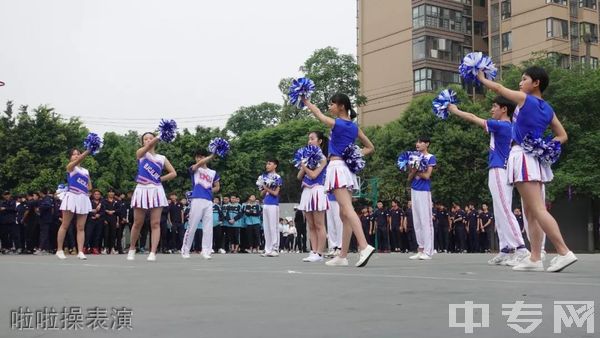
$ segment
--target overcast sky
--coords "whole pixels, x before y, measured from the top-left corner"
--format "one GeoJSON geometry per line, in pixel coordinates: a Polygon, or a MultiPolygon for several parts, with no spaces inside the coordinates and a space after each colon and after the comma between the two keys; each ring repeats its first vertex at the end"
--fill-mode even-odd
{"type": "Polygon", "coordinates": [[[175,117],[180,127],[211,126],[224,126],[228,116],[238,108],[267,101],[282,104],[282,98],[277,86],[281,78],[299,75],[298,69],[314,50],[328,46],[337,47],[341,53],[356,54],[356,0],[213,0],[0,0],[0,80],[7,84],[0,88],[1,110],[7,100],[13,100],[17,106],[27,103],[31,108],[46,103],[65,117],[79,116],[91,130],[101,133],[108,131],[123,133],[130,129],[142,132],[156,127],[160,118],[175,117]]]}

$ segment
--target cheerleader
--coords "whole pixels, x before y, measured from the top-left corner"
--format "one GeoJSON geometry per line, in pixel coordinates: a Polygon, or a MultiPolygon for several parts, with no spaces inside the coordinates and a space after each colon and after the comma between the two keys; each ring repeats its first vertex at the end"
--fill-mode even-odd
{"type": "Polygon", "coordinates": [[[177,176],[176,171],[166,157],[155,152],[156,144],[161,140],[150,132],[145,132],[141,138],[143,146],[137,150],[136,155],[138,163],[138,173],[136,179],[137,184],[132,197],[131,205],[134,210],[134,222],[131,232],[131,239],[130,246],[127,257],[130,261],[135,259],[136,246],[144,220],[147,211],[150,211],[151,235],[151,249],[147,261],[156,261],[156,253],[160,238],[160,223],[162,208],[167,206],[168,202],[161,182],[171,180],[177,176]],[[167,175],[160,176],[164,167],[168,171],[167,175]]]}
{"type": "Polygon", "coordinates": [[[192,192],[190,198],[189,226],[185,233],[181,250],[182,259],[190,259],[189,253],[194,240],[194,236],[198,224],[203,224],[202,243],[202,257],[207,260],[212,258],[213,232],[213,193],[219,192],[220,186],[220,176],[213,170],[206,165],[216,156],[205,150],[198,150],[195,155],[196,163],[190,167],[189,171],[192,179],[192,192]]]}
{"type": "Polygon", "coordinates": [[[542,97],[543,92],[549,84],[549,78],[544,68],[533,66],[526,69],[522,75],[519,85],[520,91],[510,90],[499,84],[485,78],[484,74],[480,71],[477,77],[486,87],[514,102],[517,106],[513,115],[512,140],[513,144],[510,151],[507,167],[508,181],[516,187],[522,198],[525,215],[528,221],[531,247],[531,255],[512,268],[517,271],[544,271],[543,262],[541,258],[541,245],[544,232],[555,247],[558,254],[551,262],[546,271],[553,272],[559,272],[577,261],[577,257],[569,249],[563,239],[557,222],[547,210],[542,195],[544,183],[552,180],[553,174],[549,164],[543,163],[532,153],[527,151],[523,148],[524,142],[527,137],[535,139],[541,138],[549,125],[555,136],[553,140],[564,144],[567,140],[567,133],[558,119],[553,109],[542,97]]]}
{"type": "Polygon", "coordinates": [[[85,224],[88,214],[92,209],[90,200],[88,193],[92,186],[88,170],[79,166],[90,153],[89,149],[82,153],[77,149],[73,149],[69,152],[70,160],[66,167],[68,183],[68,190],[65,194],[60,206],[62,213],[62,222],[57,234],[57,249],[56,256],[62,260],[66,259],[63,249],[64,245],[64,239],[73,218],[76,214],[76,219],[78,258],[82,260],[87,260],[83,249],[85,238],[85,224]]]}
{"type": "Polygon", "coordinates": [[[329,162],[326,173],[325,188],[329,191],[333,191],[340,208],[340,215],[343,225],[343,232],[342,249],[339,255],[328,261],[325,265],[334,266],[348,266],[347,257],[350,242],[353,232],[357,240],[359,249],[359,259],[355,266],[360,267],[365,266],[375,249],[367,243],[360,220],[353,208],[351,190],[358,187],[356,175],[352,173],[343,159],[342,154],[346,147],[353,144],[357,138],[363,143],[362,154],[367,155],[374,151],[374,146],[365,134],[352,121],[356,116],[356,112],[352,109],[349,97],[345,94],[337,93],[332,96],[329,103],[329,111],[336,119],[325,115],[303,95],[302,101],[319,121],[331,128],[331,136],[328,146],[329,162]]]}
{"type": "Polygon", "coordinates": [[[327,150],[326,143],[327,139],[321,131],[311,131],[308,136],[308,144],[321,148],[324,155],[318,166],[312,170],[307,167],[306,163],[302,162],[297,178],[302,181],[302,185],[303,189],[298,210],[303,211],[306,222],[309,228],[309,233],[311,248],[310,255],[302,260],[305,262],[319,262],[323,260],[323,254],[326,244],[327,236],[325,228],[325,213],[329,208],[329,202],[324,187],[327,162],[327,150]]]}

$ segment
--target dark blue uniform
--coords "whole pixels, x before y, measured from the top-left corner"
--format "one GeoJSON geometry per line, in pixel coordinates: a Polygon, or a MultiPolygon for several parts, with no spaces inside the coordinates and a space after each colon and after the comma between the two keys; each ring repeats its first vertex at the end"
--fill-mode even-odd
{"type": "Polygon", "coordinates": [[[479,218],[476,210],[471,210],[467,213],[466,218],[468,229],[468,238],[469,252],[473,253],[480,252],[479,242],[478,223],[479,218]]]}
{"type": "Polygon", "coordinates": [[[373,217],[376,225],[377,231],[377,240],[378,248],[380,252],[389,252],[390,248],[389,243],[388,216],[387,210],[383,209],[376,209],[373,214],[373,217]]]}

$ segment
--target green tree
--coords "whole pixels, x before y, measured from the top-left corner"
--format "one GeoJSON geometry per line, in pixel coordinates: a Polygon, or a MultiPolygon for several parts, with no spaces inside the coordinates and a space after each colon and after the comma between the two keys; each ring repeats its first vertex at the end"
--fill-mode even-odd
{"type": "Polygon", "coordinates": [[[273,126],[279,123],[281,119],[281,106],[277,104],[266,102],[264,102],[259,104],[240,108],[231,115],[226,124],[226,129],[239,136],[246,132],[250,131],[259,130],[264,128],[273,126]]]}

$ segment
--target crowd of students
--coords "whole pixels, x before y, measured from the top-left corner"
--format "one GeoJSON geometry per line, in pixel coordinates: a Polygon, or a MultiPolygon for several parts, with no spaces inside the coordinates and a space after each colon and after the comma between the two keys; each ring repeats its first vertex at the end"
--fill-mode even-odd
{"type": "MultiPolygon", "coordinates": [[[[61,201],[53,191],[44,190],[14,197],[6,190],[0,202],[0,253],[5,254],[51,254],[57,251],[56,235],[63,219],[59,208],[61,201]]],[[[435,203],[433,214],[435,249],[438,253],[445,252],[469,253],[488,252],[497,246],[493,215],[484,203],[477,210],[472,202],[462,208],[455,202],[449,211],[443,203],[435,203]]],[[[222,199],[215,196],[213,210],[213,250],[218,253],[258,253],[264,251],[264,237],[262,217],[262,205],[254,194],[242,202],[238,196],[232,195],[222,199]]],[[[92,207],[85,224],[84,254],[123,254],[128,243],[133,217],[131,202],[132,192],[120,193],[110,190],[104,194],[98,190],[93,190],[90,196],[92,207]]],[[[412,217],[412,206],[410,201],[403,208],[397,200],[391,200],[389,209],[379,200],[376,208],[364,206],[356,209],[369,244],[377,247],[380,253],[399,252],[417,252],[417,244],[412,217]]],[[[161,213],[161,234],[159,249],[161,253],[179,253],[185,232],[188,227],[189,207],[187,198],[171,193],[168,206],[161,213]]],[[[296,208],[294,218],[279,218],[280,252],[307,252],[309,247],[306,223],[303,213],[296,208]]],[[[75,238],[75,220],[73,220],[66,235],[63,249],[70,254],[78,254],[75,238]]],[[[148,251],[148,236],[151,230],[148,216],[144,223],[137,249],[141,254],[148,251]]],[[[199,252],[204,224],[199,224],[194,236],[191,252],[199,252]]],[[[520,209],[515,209],[514,213],[523,232],[523,217],[520,209]]],[[[350,251],[357,252],[356,240],[353,236],[350,245],[350,251]]],[[[332,257],[335,248],[330,246],[328,255],[332,257]]]]}

